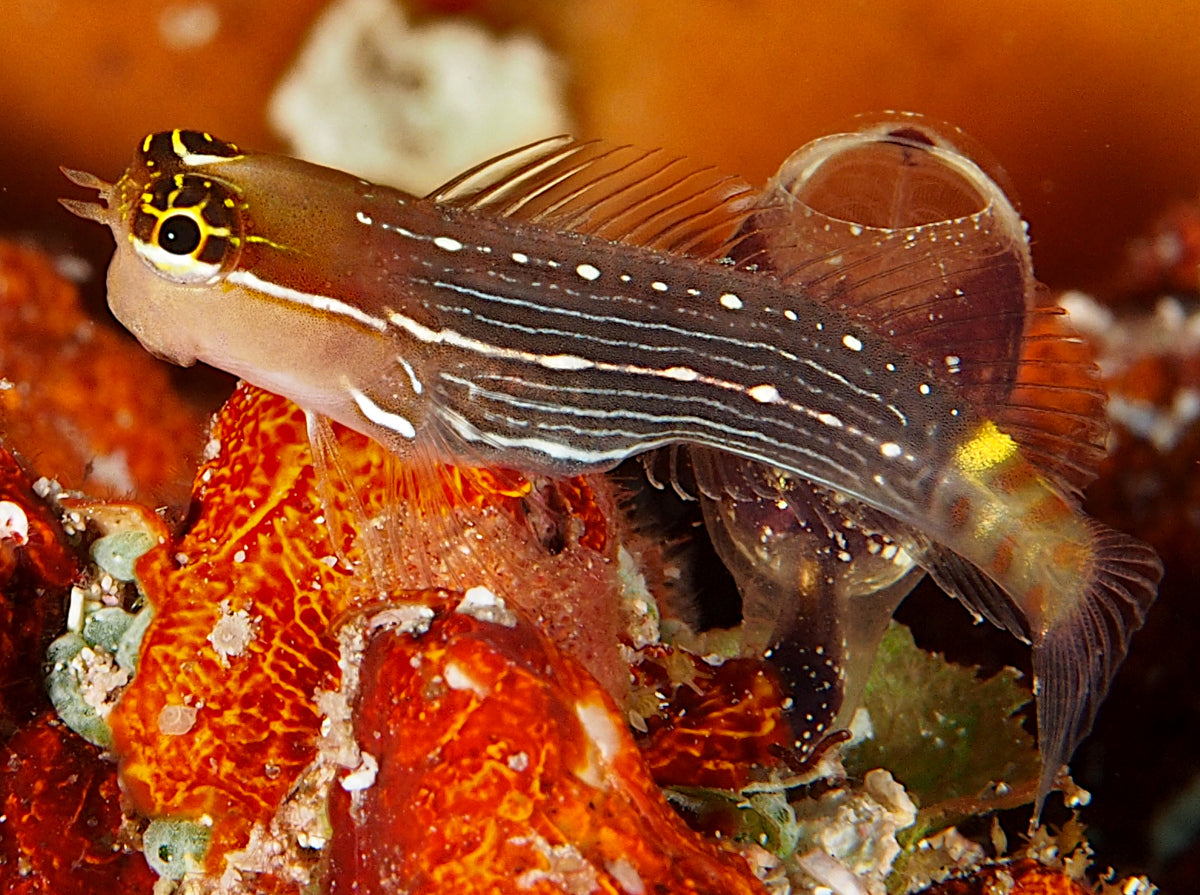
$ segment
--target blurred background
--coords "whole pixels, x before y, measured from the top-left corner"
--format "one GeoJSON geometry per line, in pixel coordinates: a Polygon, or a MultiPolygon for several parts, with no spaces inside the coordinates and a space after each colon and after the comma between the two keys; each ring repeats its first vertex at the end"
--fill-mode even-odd
{"type": "MultiPolygon", "coordinates": [[[[413,0],[386,20],[388,0],[356,3],[371,26],[311,63],[306,97],[268,116],[270,99],[326,5],[320,0],[211,0],[196,2],[0,1],[0,231],[91,263],[78,268],[92,311],[103,316],[101,277],[112,240],[103,228],[73,219],[54,200],[77,192],[57,172],[60,164],[116,179],[146,132],[177,127],[199,128],[255,149],[321,148],[326,120],[360,100],[366,110],[430,92],[431,68],[389,54],[390,29],[471,25],[441,47],[443,69],[458,69],[457,90],[487,95],[484,111],[457,110],[480,125],[479,153],[445,175],[504,148],[558,131],[673,150],[762,183],[791,152],[812,138],[851,126],[853,116],[891,109],[916,111],[964,129],[1000,169],[1029,224],[1038,274],[1053,289],[1082,289],[1129,313],[1150,305],[1166,287],[1193,308],[1198,282],[1138,277],[1135,255],[1150,248],[1183,251],[1200,226],[1186,217],[1200,190],[1200,0],[1168,0],[1162,3],[911,0],[818,3],[793,0],[440,0],[413,0]],[[477,36],[520,52],[511,81],[467,63],[477,36]],[[373,96],[340,69],[348,65],[388,83],[373,96]],[[534,92],[541,107],[525,107],[534,92]]],[[[1152,867],[1163,888],[1183,891],[1200,870],[1200,703],[1192,653],[1200,623],[1191,585],[1197,562],[1192,545],[1200,528],[1199,437],[1194,425],[1163,454],[1117,459],[1093,497],[1095,512],[1152,538],[1169,563],[1162,597],[1089,741],[1075,761],[1076,779],[1098,797],[1085,814],[1102,862],[1129,873],[1152,867]],[[1153,499],[1131,506],[1147,475],[1157,476],[1153,499]]],[[[960,610],[938,594],[921,592],[902,611],[926,644],[977,660],[1026,662],[1027,656],[993,631],[971,628],[960,610]]],[[[339,152],[379,138],[367,117],[338,124],[339,152]]],[[[415,152],[437,161],[459,145],[452,125],[415,152]]]]}
{"type": "MultiPolygon", "coordinates": [[[[1039,273],[1052,286],[1092,287],[1105,284],[1127,244],[1172,198],[1193,196],[1200,181],[1200,4],[1179,0],[1147,5],[1108,0],[1085,2],[902,0],[829,4],[774,0],[542,0],[412,0],[407,7],[416,21],[444,15],[468,15],[498,33],[527,32],[558,55],[577,135],[669,147],[757,181],[768,176],[792,150],[863,112],[915,110],[963,128],[1002,164],[1031,224],[1039,273]]],[[[100,0],[8,0],[0,5],[0,102],[6,135],[0,147],[0,226],[81,233],[48,199],[61,193],[60,163],[112,177],[122,169],[138,139],[148,131],[183,126],[203,129],[260,149],[280,146],[263,113],[268,99],[323,4],[320,0],[225,0],[107,3],[100,0]]]]}

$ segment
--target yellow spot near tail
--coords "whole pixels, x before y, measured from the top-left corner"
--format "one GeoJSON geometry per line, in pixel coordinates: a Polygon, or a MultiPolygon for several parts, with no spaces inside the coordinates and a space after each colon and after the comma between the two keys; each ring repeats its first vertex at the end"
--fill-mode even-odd
{"type": "Polygon", "coordinates": [[[1000,431],[992,421],[988,420],[983,423],[975,434],[964,444],[957,448],[954,459],[962,471],[970,473],[979,473],[995,467],[1012,457],[1018,450],[1018,444],[1008,435],[1000,431]]]}

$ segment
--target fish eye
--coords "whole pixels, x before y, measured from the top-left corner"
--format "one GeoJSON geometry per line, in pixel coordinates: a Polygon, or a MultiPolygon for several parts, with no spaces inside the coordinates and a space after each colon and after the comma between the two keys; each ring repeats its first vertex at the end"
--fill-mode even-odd
{"type": "Polygon", "coordinates": [[[163,221],[159,228],[158,235],[158,244],[169,253],[177,255],[190,255],[201,243],[202,235],[200,227],[191,216],[183,214],[174,214],[163,221]]]}
{"type": "Polygon", "coordinates": [[[193,174],[177,174],[157,179],[148,184],[134,208],[129,238],[137,254],[158,274],[177,283],[201,285],[213,284],[235,265],[242,242],[242,227],[238,199],[231,187],[206,176],[193,174]]]}

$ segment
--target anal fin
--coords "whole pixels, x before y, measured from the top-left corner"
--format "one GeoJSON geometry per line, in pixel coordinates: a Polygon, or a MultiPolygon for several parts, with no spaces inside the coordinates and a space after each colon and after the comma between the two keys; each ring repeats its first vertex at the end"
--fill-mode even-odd
{"type": "Polygon", "coordinates": [[[983,618],[995,626],[1006,630],[1027,644],[1030,643],[1030,632],[1023,615],[1005,591],[973,563],[948,548],[935,544],[930,544],[922,550],[919,561],[941,589],[961,603],[977,620],[983,618]]]}

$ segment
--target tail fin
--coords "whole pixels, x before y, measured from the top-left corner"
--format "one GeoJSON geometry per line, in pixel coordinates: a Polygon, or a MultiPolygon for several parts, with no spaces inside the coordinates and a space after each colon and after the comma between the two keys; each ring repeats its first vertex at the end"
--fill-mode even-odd
{"type": "Polygon", "coordinates": [[[1163,570],[1161,562],[1149,545],[1092,521],[1093,562],[1083,598],[1034,643],[1033,660],[1042,769],[1035,806],[1036,820],[1059,772],[1091,727],[1116,671],[1127,652],[1132,635],[1142,625],[1146,613],[1154,599],[1163,570]]]}

